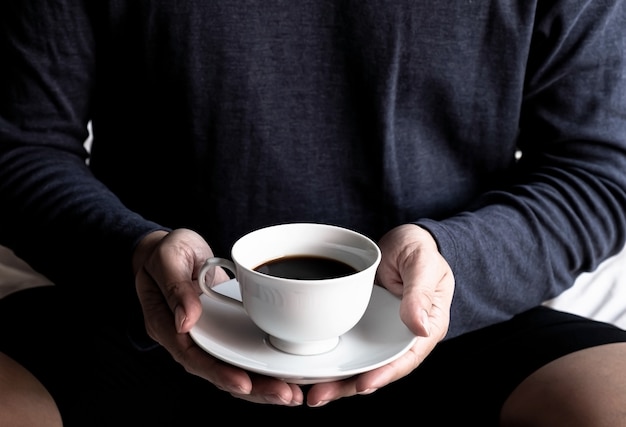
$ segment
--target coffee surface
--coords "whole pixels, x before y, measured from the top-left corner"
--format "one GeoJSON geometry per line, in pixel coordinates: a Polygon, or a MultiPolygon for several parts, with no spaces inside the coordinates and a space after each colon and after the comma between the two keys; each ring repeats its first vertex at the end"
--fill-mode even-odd
{"type": "Polygon", "coordinates": [[[256,271],[272,276],[293,279],[310,280],[314,280],[334,278],[349,275],[355,273],[356,269],[341,261],[334,259],[325,257],[305,255],[278,258],[268,261],[253,269],[256,271]]]}

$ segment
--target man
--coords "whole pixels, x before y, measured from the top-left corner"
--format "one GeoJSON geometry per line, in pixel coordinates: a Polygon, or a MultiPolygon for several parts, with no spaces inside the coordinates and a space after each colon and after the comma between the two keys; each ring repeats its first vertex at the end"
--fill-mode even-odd
{"type": "Polygon", "coordinates": [[[51,392],[67,425],[117,425],[126,418],[154,425],[197,423],[228,407],[236,417],[316,421],[346,413],[357,422],[376,415],[410,417],[423,425],[440,425],[460,420],[486,425],[614,425],[625,416],[626,332],[612,326],[541,308],[541,303],[567,289],[580,272],[592,270],[626,241],[626,152],[625,1],[386,2],[370,1],[157,2],[8,0],[2,5],[2,54],[6,64],[0,72],[0,199],[3,204],[1,241],[55,282],[55,288],[30,292],[2,302],[7,316],[18,316],[27,307],[39,307],[1,348],[34,373],[51,392]],[[188,334],[201,315],[196,273],[207,255],[228,256],[230,245],[242,234],[268,224],[294,221],[326,222],[353,228],[378,240],[383,253],[378,282],[402,298],[399,316],[419,338],[413,348],[392,363],[348,379],[302,387],[225,364],[200,349],[188,334]],[[83,147],[88,121],[94,123],[91,155],[83,147]],[[45,360],[34,351],[49,342],[57,358],[45,360]],[[20,336],[31,336],[27,349],[16,344],[20,336]]]}

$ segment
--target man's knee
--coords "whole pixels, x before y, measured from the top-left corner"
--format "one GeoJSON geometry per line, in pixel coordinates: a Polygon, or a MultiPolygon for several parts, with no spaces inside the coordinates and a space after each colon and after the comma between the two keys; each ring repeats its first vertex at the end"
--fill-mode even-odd
{"type": "Polygon", "coordinates": [[[7,355],[0,353],[0,426],[25,427],[39,426],[44,427],[62,427],[62,421],[61,416],[53,399],[44,386],[26,369],[7,355]]]}
{"type": "Polygon", "coordinates": [[[523,381],[513,392],[504,404],[501,414],[501,427],[545,426],[556,427],[560,426],[575,427],[609,427],[626,426],[626,342],[593,347],[573,353],[555,360],[539,369],[523,381]]]}

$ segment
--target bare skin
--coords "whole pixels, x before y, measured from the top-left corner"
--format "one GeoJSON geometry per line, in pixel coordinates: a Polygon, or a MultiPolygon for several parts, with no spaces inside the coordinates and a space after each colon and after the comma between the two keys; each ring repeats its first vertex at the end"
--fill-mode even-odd
{"type": "Polygon", "coordinates": [[[29,371],[5,354],[0,353],[0,425],[15,427],[63,427],[62,419],[54,400],[45,388],[29,371]]]}
{"type": "Polygon", "coordinates": [[[531,375],[517,387],[505,403],[501,413],[501,427],[560,427],[617,427],[626,426],[626,343],[616,343],[585,349],[560,358],[544,366],[531,375]]]}

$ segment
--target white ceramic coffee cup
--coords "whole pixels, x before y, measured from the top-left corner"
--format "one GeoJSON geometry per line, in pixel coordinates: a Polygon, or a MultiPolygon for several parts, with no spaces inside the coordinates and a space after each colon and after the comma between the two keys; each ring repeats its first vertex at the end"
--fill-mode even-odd
{"type": "Polygon", "coordinates": [[[318,354],[332,350],[338,343],[341,336],[357,324],[367,309],[372,292],[376,270],[381,260],[380,248],[371,239],[355,231],[331,225],[312,223],[288,223],[264,228],[248,233],[235,242],[231,250],[232,261],[218,257],[208,258],[199,273],[199,283],[202,290],[207,296],[227,304],[241,304],[253,322],[262,330],[268,334],[270,343],[278,349],[291,354],[304,355],[318,354]],[[297,279],[272,276],[253,270],[268,261],[290,256],[317,256],[338,260],[354,268],[355,272],[341,277],[321,279],[297,279]],[[241,302],[219,294],[207,282],[206,276],[216,265],[230,270],[236,277],[242,298],[241,302]]]}

